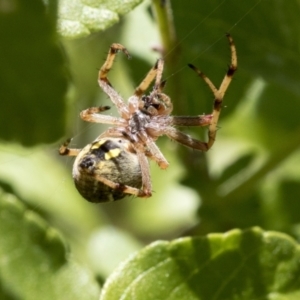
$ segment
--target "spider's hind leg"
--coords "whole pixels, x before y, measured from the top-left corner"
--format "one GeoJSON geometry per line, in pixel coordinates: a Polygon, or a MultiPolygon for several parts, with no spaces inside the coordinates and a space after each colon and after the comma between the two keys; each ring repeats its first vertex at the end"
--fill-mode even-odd
{"type": "Polygon", "coordinates": [[[99,175],[95,175],[95,179],[100,182],[101,182],[109,187],[114,190],[119,190],[125,194],[132,195],[142,198],[146,198],[151,197],[152,194],[150,193],[146,193],[144,190],[129,186],[130,185],[126,185],[114,182],[104,177],[99,175]]]}

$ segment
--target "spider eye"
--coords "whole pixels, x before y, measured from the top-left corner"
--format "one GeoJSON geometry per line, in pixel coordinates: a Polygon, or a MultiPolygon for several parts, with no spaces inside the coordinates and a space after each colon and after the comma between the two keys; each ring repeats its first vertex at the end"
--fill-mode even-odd
{"type": "Polygon", "coordinates": [[[160,110],[158,109],[162,106],[159,104],[153,104],[155,103],[151,104],[151,106],[158,110],[160,110]]]}

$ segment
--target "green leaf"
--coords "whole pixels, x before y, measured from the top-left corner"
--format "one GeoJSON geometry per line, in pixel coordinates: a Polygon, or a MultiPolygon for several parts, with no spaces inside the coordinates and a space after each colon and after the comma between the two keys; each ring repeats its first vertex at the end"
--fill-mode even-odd
{"type": "Polygon", "coordinates": [[[13,196],[3,193],[0,197],[0,285],[0,299],[8,299],[95,299],[99,292],[99,288],[89,272],[75,263],[67,259],[67,252],[63,241],[58,233],[53,229],[48,227],[46,223],[36,214],[29,210],[13,196]]]}
{"type": "MultiPolygon", "coordinates": [[[[179,113],[193,114],[197,112],[210,113],[212,104],[211,93],[201,80],[187,71],[176,72],[185,63],[191,62],[205,73],[217,87],[221,82],[229,60],[229,51],[224,32],[230,32],[236,45],[238,60],[238,70],[226,93],[215,144],[207,154],[207,165],[205,166],[199,154],[186,150],[181,150],[183,163],[186,167],[187,173],[184,183],[194,188],[201,197],[201,206],[198,214],[201,221],[198,232],[204,233],[258,225],[267,228],[278,229],[294,233],[294,226],[298,226],[299,221],[295,219],[293,223],[286,216],[290,213],[280,204],[286,202],[286,198],[283,194],[274,192],[276,186],[279,191],[282,180],[294,180],[299,182],[299,173],[293,156],[299,149],[299,124],[300,97],[299,82],[300,78],[298,70],[300,66],[299,53],[299,40],[300,32],[298,24],[300,9],[299,1],[268,0],[246,1],[231,0],[223,1],[203,1],[191,0],[188,5],[183,1],[173,1],[172,6],[177,37],[180,52],[170,65],[180,62],[178,68],[171,72],[177,76],[175,86],[179,92],[171,94],[175,110],[179,113]],[[283,166],[288,163],[295,166],[284,173],[283,166]],[[268,186],[273,186],[272,190],[263,187],[267,181],[272,181],[268,186]],[[275,171],[282,174],[274,180],[275,171]]],[[[290,199],[294,203],[290,210],[296,211],[296,204],[299,198],[299,190],[295,190],[290,199]]],[[[201,131],[197,128],[193,131],[195,138],[201,138],[201,131]]],[[[169,78],[167,89],[172,84],[169,78]]]]}
{"type": "Polygon", "coordinates": [[[139,242],[135,239],[128,233],[116,227],[110,226],[104,226],[94,231],[90,237],[87,249],[93,270],[99,274],[101,274],[103,278],[107,278],[118,265],[128,257],[128,255],[142,248],[139,242]]]}
{"type": "Polygon", "coordinates": [[[64,98],[67,86],[66,74],[62,52],[56,40],[56,25],[53,19],[47,14],[47,10],[42,0],[27,1],[23,0],[5,1],[0,5],[0,89],[1,93],[0,110],[1,114],[0,121],[0,138],[11,141],[19,141],[23,144],[28,145],[44,142],[52,142],[56,140],[63,134],[65,109],[64,98]]]}
{"type": "Polygon", "coordinates": [[[187,300],[194,299],[226,300],[239,299],[300,299],[300,250],[298,244],[288,236],[274,232],[265,232],[258,228],[253,228],[245,231],[233,230],[224,234],[210,234],[205,237],[185,238],[178,239],[170,242],[164,241],[155,242],[142,250],[120,266],[111,276],[104,285],[100,299],[104,300],[123,299],[183,299],[187,300]]]}
{"type": "MultiPolygon", "coordinates": [[[[300,78],[298,70],[300,63],[298,56],[299,51],[298,40],[300,31],[297,25],[300,11],[299,2],[295,1],[270,0],[245,2],[234,0],[220,1],[216,0],[208,1],[190,0],[188,7],[184,1],[173,1],[172,5],[178,41],[182,48],[180,58],[187,63],[191,62],[200,68],[218,86],[222,79],[224,70],[229,62],[228,49],[225,33],[229,31],[236,43],[238,59],[238,71],[235,76],[239,83],[233,82],[225,99],[229,109],[221,111],[223,116],[231,112],[237,103],[240,95],[245,92],[245,80],[251,77],[262,77],[267,81],[277,85],[277,95],[284,92],[293,93],[298,96],[300,92],[298,83],[300,78]]],[[[201,88],[201,83],[196,87],[194,81],[190,82],[192,77],[187,75],[183,80],[193,105],[199,101],[199,96],[195,98],[195,92],[202,93],[207,87],[201,88]]],[[[275,106],[280,106],[280,101],[273,103],[271,109],[275,106]]],[[[209,101],[207,109],[212,105],[209,101]]],[[[264,113],[265,109],[259,112],[264,113]]]]}
{"type": "MultiPolygon", "coordinates": [[[[90,205],[86,205],[86,201],[81,197],[75,188],[70,170],[63,167],[58,160],[57,146],[52,151],[52,155],[49,156],[50,148],[46,154],[45,149],[37,148],[27,148],[14,144],[0,145],[0,184],[4,190],[15,195],[19,199],[20,199],[50,222],[54,227],[58,226],[65,235],[76,237],[76,242],[82,237],[87,238],[91,230],[102,224],[104,217],[90,205]],[[41,174],[47,174],[42,176],[41,174]]],[[[61,157],[61,160],[68,160],[64,162],[71,168],[72,158],[61,157]]]]}
{"type": "Polygon", "coordinates": [[[119,17],[127,13],[140,3],[143,1],[141,0],[131,0],[127,1],[113,0],[61,0],[60,3],[59,11],[58,30],[63,37],[72,38],[77,38],[86,36],[95,31],[102,31],[110,27],[119,21],[119,17]]]}

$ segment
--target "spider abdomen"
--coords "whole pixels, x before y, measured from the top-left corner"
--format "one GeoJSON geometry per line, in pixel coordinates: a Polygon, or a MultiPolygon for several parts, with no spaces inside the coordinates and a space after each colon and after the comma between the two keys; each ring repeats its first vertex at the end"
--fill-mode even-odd
{"type": "Polygon", "coordinates": [[[142,184],[142,178],[140,166],[136,154],[133,149],[130,142],[122,138],[104,138],[95,141],[81,150],[74,163],[73,170],[73,176],[76,188],[83,197],[90,202],[105,202],[119,200],[125,197],[124,186],[129,186],[137,188],[141,188],[142,184]]]}

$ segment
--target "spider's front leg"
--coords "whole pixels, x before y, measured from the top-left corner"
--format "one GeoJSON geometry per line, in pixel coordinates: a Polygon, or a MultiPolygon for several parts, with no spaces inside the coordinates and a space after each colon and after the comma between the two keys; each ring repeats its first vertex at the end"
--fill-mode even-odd
{"type": "Polygon", "coordinates": [[[171,116],[170,119],[170,124],[174,125],[175,126],[207,126],[211,124],[213,117],[213,115],[201,115],[197,116],[171,116]]]}
{"type": "Polygon", "coordinates": [[[171,139],[176,141],[181,144],[196,150],[202,151],[206,152],[209,148],[208,149],[208,145],[206,142],[202,142],[196,139],[194,139],[190,136],[172,127],[168,127],[167,129],[166,127],[164,134],[166,135],[171,139]]]}
{"type": "Polygon", "coordinates": [[[134,95],[138,97],[139,98],[143,95],[150,85],[154,78],[161,75],[163,64],[163,60],[161,59],[160,58],[147,74],[146,76],[135,90],[134,95]]]}
{"type": "Polygon", "coordinates": [[[142,81],[137,87],[135,90],[134,95],[129,98],[128,101],[128,107],[131,114],[135,113],[138,110],[140,110],[144,108],[144,103],[142,95],[143,95],[150,85],[151,83],[155,78],[162,70],[161,69],[161,60],[160,58],[147,74],[145,78],[142,81]]]}
{"type": "Polygon", "coordinates": [[[111,85],[107,77],[107,75],[112,67],[116,54],[120,51],[121,51],[126,55],[129,60],[131,57],[129,53],[126,48],[122,45],[117,43],[113,43],[110,47],[110,49],[105,62],[104,63],[99,72],[98,79],[100,81],[106,82],[107,84],[111,86],[111,85]]]}
{"type": "Polygon", "coordinates": [[[81,119],[85,120],[84,121],[97,123],[106,124],[111,124],[117,126],[123,126],[127,123],[124,119],[110,116],[108,115],[100,115],[98,114],[109,109],[111,108],[108,106],[101,106],[99,107],[92,107],[82,111],[80,114],[81,119]]]}
{"type": "MultiPolygon", "coordinates": [[[[103,176],[95,175],[95,180],[104,184],[108,187],[117,192],[118,191],[122,194],[122,198],[125,197],[125,194],[136,196],[142,198],[147,198],[151,196],[152,194],[147,191],[147,188],[144,192],[144,189],[140,189],[127,185],[122,184],[109,180],[103,176]]],[[[102,201],[90,201],[93,202],[107,202],[104,200],[102,201]]],[[[114,199],[113,197],[112,201],[118,200],[120,199],[114,199]]]]}
{"type": "Polygon", "coordinates": [[[118,52],[121,51],[128,57],[126,58],[130,58],[129,52],[127,50],[124,46],[120,44],[115,43],[110,46],[110,49],[106,59],[99,72],[98,77],[98,81],[99,85],[106,94],[110,97],[111,101],[115,104],[118,111],[121,116],[121,117],[126,119],[129,118],[129,113],[128,109],[121,96],[113,89],[111,84],[107,77],[108,74],[111,69],[114,62],[115,57],[118,52]]]}
{"type": "Polygon", "coordinates": [[[166,83],[166,79],[162,81],[162,75],[164,64],[163,59],[158,59],[155,65],[148,74],[147,76],[136,90],[135,95],[142,95],[148,87],[154,77],[152,76],[150,81],[148,77],[152,71],[155,76],[155,81],[154,85],[153,90],[148,96],[143,96],[139,102],[139,109],[152,116],[157,115],[170,115],[173,109],[173,105],[171,101],[170,97],[162,93],[166,83]]]}
{"type": "Polygon", "coordinates": [[[214,103],[212,115],[212,119],[209,126],[208,135],[209,140],[206,144],[208,150],[211,148],[215,141],[216,134],[217,130],[217,126],[222,106],[222,104],[225,93],[231,82],[234,74],[237,69],[237,57],[236,48],[233,39],[229,34],[226,35],[229,42],[231,53],[231,62],[227,72],[218,90],[210,79],[201,71],[191,64],[188,66],[193,69],[206,83],[213,93],[214,97],[214,103]]]}

